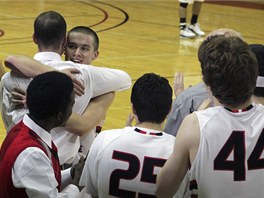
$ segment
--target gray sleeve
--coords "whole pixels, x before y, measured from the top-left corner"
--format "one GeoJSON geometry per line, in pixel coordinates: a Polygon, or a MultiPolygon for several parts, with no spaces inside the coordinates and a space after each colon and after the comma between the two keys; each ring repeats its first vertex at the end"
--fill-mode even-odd
{"type": "Polygon", "coordinates": [[[206,89],[204,83],[200,83],[183,91],[175,100],[173,104],[172,109],[169,115],[168,116],[164,131],[175,136],[176,136],[178,130],[182,122],[185,117],[186,116],[194,111],[196,111],[200,105],[205,99],[209,97],[206,89]]]}
{"type": "Polygon", "coordinates": [[[173,104],[172,109],[168,117],[166,122],[164,131],[174,136],[176,136],[178,130],[185,116],[189,114],[191,109],[192,109],[193,104],[192,100],[187,99],[182,101],[178,101],[176,98],[173,104]]]}

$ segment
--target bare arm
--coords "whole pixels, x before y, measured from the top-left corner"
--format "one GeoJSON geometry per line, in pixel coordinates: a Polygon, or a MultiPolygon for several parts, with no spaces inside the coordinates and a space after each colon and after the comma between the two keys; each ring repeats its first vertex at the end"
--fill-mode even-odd
{"type": "MultiPolygon", "coordinates": [[[[9,55],[5,60],[5,65],[14,72],[19,74],[25,77],[34,77],[40,74],[51,71],[57,71],[57,70],[53,68],[43,64],[29,57],[21,55],[9,55]]],[[[74,78],[73,74],[78,73],[79,73],[79,70],[72,68],[71,68],[60,71],[72,78],[74,85],[74,92],[79,96],[83,95],[84,93],[84,87],[81,82],[74,78]]]]}
{"type": "Polygon", "coordinates": [[[15,72],[22,75],[26,77],[34,77],[42,73],[44,73],[50,71],[55,71],[55,69],[48,66],[44,65],[37,61],[29,57],[20,55],[9,55],[5,60],[5,65],[14,72],[15,72]]]}
{"type": "Polygon", "coordinates": [[[79,115],[75,113],[72,114],[70,118],[66,124],[66,128],[71,132],[80,136],[81,136],[88,133],[89,132],[106,117],[106,113],[112,103],[114,99],[115,94],[114,92],[110,92],[105,94],[101,96],[99,96],[91,100],[83,115],[79,115]]]}
{"type": "MultiPolygon", "coordinates": [[[[80,114],[73,113],[66,124],[66,128],[71,132],[80,136],[81,136],[89,132],[106,117],[106,113],[112,103],[114,99],[115,94],[114,92],[110,92],[101,96],[99,96],[91,100],[83,115],[78,115],[80,114]]],[[[26,93],[21,89],[17,87],[14,87],[14,89],[11,94],[12,94],[12,102],[16,104],[17,108],[26,108],[26,93]]]]}
{"type": "Polygon", "coordinates": [[[174,150],[172,154],[167,161],[164,166],[159,173],[157,179],[157,188],[156,193],[157,197],[163,197],[161,198],[172,197],[176,193],[190,165],[196,154],[199,143],[199,126],[197,118],[194,113],[187,116],[180,127],[175,140],[174,150]]]}

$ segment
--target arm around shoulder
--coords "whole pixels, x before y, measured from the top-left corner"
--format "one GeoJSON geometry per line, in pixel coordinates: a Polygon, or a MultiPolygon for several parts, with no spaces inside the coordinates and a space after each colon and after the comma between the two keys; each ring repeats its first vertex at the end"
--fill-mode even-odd
{"type": "Polygon", "coordinates": [[[113,91],[122,91],[130,88],[132,84],[131,78],[129,74],[124,71],[118,69],[114,69],[101,67],[86,66],[89,67],[88,72],[90,73],[89,76],[91,77],[93,88],[93,97],[96,97],[103,94],[113,91]]]}
{"type": "Polygon", "coordinates": [[[34,77],[42,73],[44,73],[49,71],[53,71],[56,70],[48,66],[44,65],[37,61],[27,56],[19,55],[9,55],[5,60],[5,64],[7,68],[11,69],[12,71],[25,76],[28,77],[34,77]]]}
{"type": "Polygon", "coordinates": [[[71,132],[76,134],[80,136],[87,134],[89,132],[106,117],[107,110],[108,110],[114,99],[115,94],[114,92],[110,92],[92,99],[82,116],[75,113],[72,114],[72,115],[66,124],[66,128],[71,132]]]}

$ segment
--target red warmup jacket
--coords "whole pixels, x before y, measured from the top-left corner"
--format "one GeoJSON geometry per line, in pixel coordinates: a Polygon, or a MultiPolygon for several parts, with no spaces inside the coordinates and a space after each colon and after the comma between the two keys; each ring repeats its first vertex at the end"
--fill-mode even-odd
{"type": "MultiPolygon", "coordinates": [[[[28,128],[22,121],[15,126],[14,126],[8,134],[3,143],[0,152],[0,198],[26,198],[28,197],[24,188],[18,188],[14,187],[12,180],[12,168],[17,157],[22,151],[29,147],[38,147],[48,156],[46,151],[38,139],[38,135],[28,128]]],[[[60,192],[61,180],[61,171],[59,161],[57,155],[57,149],[53,143],[53,149],[51,150],[52,156],[52,161],[55,177],[58,183],[57,187],[60,192]]]]}

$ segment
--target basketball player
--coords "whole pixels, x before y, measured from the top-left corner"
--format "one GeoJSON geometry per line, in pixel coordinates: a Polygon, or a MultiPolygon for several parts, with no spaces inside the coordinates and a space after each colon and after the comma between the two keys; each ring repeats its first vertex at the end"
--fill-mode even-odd
{"type": "Polygon", "coordinates": [[[92,145],[88,155],[80,181],[80,185],[86,186],[86,192],[95,197],[150,197],[154,196],[156,179],[157,174],[165,162],[167,158],[171,153],[173,148],[174,137],[163,132],[161,126],[170,110],[172,99],[172,90],[167,80],[153,73],[147,73],[138,79],[133,86],[131,96],[131,104],[133,113],[137,116],[138,122],[136,126],[104,131],[98,135],[92,145]]]}
{"type": "MultiPolygon", "coordinates": [[[[39,15],[36,19],[34,25],[34,40],[38,47],[40,52],[36,54],[34,58],[42,63],[50,66],[54,69],[73,68],[78,68],[81,72],[76,76],[84,85],[86,90],[83,96],[79,97],[76,97],[76,102],[73,109],[75,113],[71,119],[67,123],[66,128],[57,128],[52,131],[52,137],[58,147],[60,160],[61,164],[72,163],[76,158],[80,145],[79,136],[86,134],[99,123],[97,119],[98,115],[97,113],[102,112],[100,115],[102,120],[105,116],[105,113],[109,106],[109,103],[100,106],[97,110],[94,107],[92,112],[87,112],[86,109],[89,103],[90,99],[114,91],[128,89],[131,84],[131,80],[128,74],[120,70],[98,67],[94,67],[89,65],[79,64],[68,61],[62,61],[60,56],[63,52],[66,39],[66,23],[64,19],[60,14],[53,11],[48,11],[39,15]],[[62,133],[62,131],[69,131],[72,133],[62,133]],[[87,125],[93,126],[87,130],[87,125]],[[55,31],[51,35],[51,31],[55,31]],[[101,111],[102,107],[105,111],[101,111]],[[46,21],[52,24],[45,23],[46,21]],[[86,123],[88,119],[90,122],[86,123]],[[47,38],[46,35],[50,35],[47,38]]],[[[16,123],[28,111],[24,108],[23,110],[14,109],[9,97],[7,97],[14,86],[21,86],[24,90],[30,80],[31,79],[17,78],[8,74],[2,80],[6,86],[4,90],[4,98],[3,103],[4,107],[2,112],[7,121],[11,119],[16,123]]],[[[11,58],[16,59],[17,66],[19,70],[26,69],[27,72],[23,72],[34,76],[40,73],[35,65],[19,59],[19,61],[14,57],[11,58]],[[25,66],[34,66],[31,68],[25,68],[25,66]]],[[[91,134],[91,143],[95,137],[95,133],[91,134]]]]}
{"type": "MultiPolygon", "coordinates": [[[[173,102],[172,109],[169,114],[165,125],[165,132],[166,132],[175,136],[176,136],[178,130],[182,122],[185,117],[186,116],[194,111],[197,111],[201,104],[207,99],[211,99],[210,106],[214,106],[213,101],[209,94],[207,89],[204,83],[202,82],[188,88],[184,90],[183,79],[183,74],[178,73],[180,74],[175,75],[174,84],[174,93],[177,94],[175,99],[173,102]]],[[[207,39],[214,35],[223,35],[227,37],[232,36],[236,36],[242,38],[242,37],[240,33],[232,29],[226,28],[220,28],[222,29],[217,29],[208,34],[206,39],[207,39]]]]}
{"type": "Polygon", "coordinates": [[[5,139],[2,145],[0,153],[0,198],[7,198],[36,197],[66,197],[70,198],[75,197],[79,192],[78,188],[70,183],[72,179],[69,170],[64,171],[62,177],[61,174],[59,160],[57,154],[57,149],[52,140],[50,133],[51,129],[64,125],[72,113],[72,109],[74,102],[73,84],[71,79],[67,76],[59,72],[49,72],[38,76],[33,79],[27,89],[27,105],[29,109],[29,114],[25,116],[21,122],[14,126],[5,139]]]}
{"type": "Polygon", "coordinates": [[[264,186],[264,169],[262,157],[264,132],[264,106],[252,103],[251,97],[255,87],[258,73],[258,69],[256,57],[250,49],[248,44],[237,37],[214,36],[204,41],[199,48],[198,56],[201,63],[203,78],[204,82],[221,105],[217,107],[213,107],[203,111],[198,111],[191,114],[186,117],[183,122],[176,137],[173,153],[168,160],[159,174],[157,180],[157,196],[162,198],[171,197],[177,190],[189,167],[190,169],[190,183],[189,188],[192,197],[201,197],[205,198],[210,197],[218,198],[223,197],[241,198],[256,197],[263,197],[264,193],[263,184],[264,186]]]}
{"type": "Polygon", "coordinates": [[[180,26],[180,36],[188,38],[193,38],[196,36],[204,36],[205,34],[206,33],[202,31],[198,22],[198,16],[199,16],[202,4],[203,1],[204,3],[204,0],[179,0],[180,4],[179,3],[179,8],[180,26]],[[193,3],[192,12],[192,16],[190,25],[187,27],[186,19],[187,17],[187,8],[188,4],[190,4],[193,3]]]}
{"type": "MultiPolygon", "coordinates": [[[[88,27],[84,26],[76,26],[69,31],[67,35],[67,42],[65,50],[65,61],[71,61],[77,63],[89,65],[98,57],[99,53],[98,49],[99,47],[99,38],[95,31],[88,27]]],[[[103,123],[105,118],[101,121],[101,116],[100,119],[97,119],[99,124],[90,132],[81,136],[80,139],[80,148],[78,152],[80,156],[86,156],[91,145],[91,141],[90,134],[98,133],[101,132],[103,123]]],[[[101,107],[99,106],[105,105],[109,107],[113,101],[114,97],[114,93],[108,93],[103,96],[101,96],[91,99],[88,106],[91,113],[93,108],[94,109],[92,117],[99,114],[98,111],[101,107]]],[[[18,88],[14,88],[12,94],[14,98],[13,102],[14,102],[21,106],[25,103],[23,90],[18,88]]],[[[85,126],[82,128],[89,128],[88,124],[84,123],[85,126]]],[[[67,126],[69,126],[70,119],[67,126]]],[[[79,125],[82,123],[78,123],[79,125]]],[[[91,120],[91,118],[88,119],[91,120]]]]}
{"type": "MultiPolygon", "coordinates": [[[[99,54],[99,38],[96,32],[91,29],[91,28],[84,26],[77,26],[73,28],[67,33],[67,42],[65,50],[65,60],[67,61],[71,61],[77,63],[89,65],[93,62],[92,61],[96,60],[99,54]]],[[[84,135],[80,137],[80,145],[79,154],[82,156],[86,156],[89,150],[91,143],[89,132],[87,135],[84,135]]],[[[105,118],[93,129],[96,134],[100,133],[102,129],[102,126],[104,122],[105,118]]],[[[91,99],[90,107],[91,109],[91,105],[99,103],[98,102],[98,98],[94,99],[91,99]]],[[[111,96],[115,94],[113,93],[107,93],[112,100],[111,100],[108,106],[113,102],[114,97],[111,96]]],[[[97,111],[98,106],[95,106],[95,110],[97,111]]],[[[106,98],[108,96],[102,96],[106,98]]],[[[94,133],[94,132],[90,132],[90,133],[94,133]]]]}

